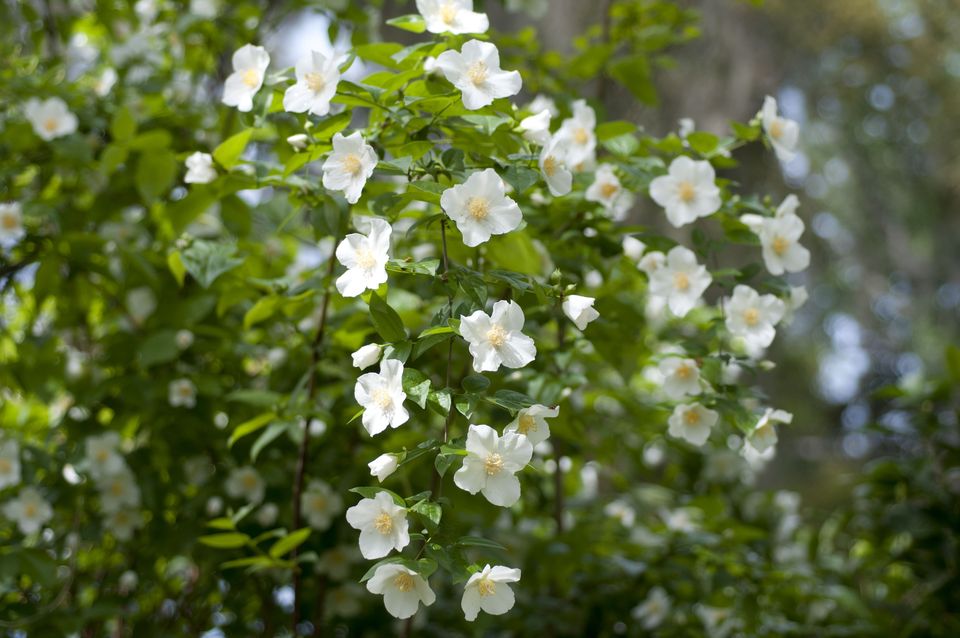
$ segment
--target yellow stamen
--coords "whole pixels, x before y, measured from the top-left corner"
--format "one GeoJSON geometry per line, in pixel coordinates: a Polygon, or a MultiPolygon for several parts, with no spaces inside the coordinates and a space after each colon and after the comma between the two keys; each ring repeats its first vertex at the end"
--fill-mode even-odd
{"type": "Polygon", "coordinates": [[[476,61],[468,68],[467,73],[468,78],[474,86],[480,86],[489,78],[489,70],[484,61],[476,61]]]}
{"type": "Polygon", "coordinates": [[[17,218],[11,214],[2,216],[2,227],[6,230],[12,230],[18,227],[19,225],[17,218]]]}
{"type": "Polygon", "coordinates": [[[440,17],[443,22],[448,25],[453,25],[457,14],[456,8],[450,3],[446,3],[440,7],[440,17]]]}
{"type": "Polygon", "coordinates": [[[393,403],[393,398],[389,392],[382,388],[378,388],[373,391],[372,396],[374,403],[382,409],[385,410],[389,409],[393,403]]]}
{"type": "Polygon", "coordinates": [[[358,265],[363,269],[370,269],[377,265],[376,257],[370,249],[366,248],[360,248],[356,254],[356,260],[358,265]]]}
{"type": "Polygon", "coordinates": [[[241,79],[245,85],[251,88],[255,88],[259,86],[261,79],[259,72],[254,69],[248,69],[242,73],[241,79]]]}
{"type": "Polygon", "coordinates": [[[746,324],[751,327],[756,326],[760,318],[760,314],[758,310],[754,308],[750,308],[743,313],[743,317],[746,324]]]}
{"type": "Polygon", "coordinates": [[[601,185],[600,189],[602,197],[606,199],[612,198],[621,188],[615,183],[608,182],[601,185]]]}
{"type": "Polygon", "coordinates": [[[688,379],[692,375],[692,371],[691,367],[685,364],[683,364],[677,368],[675,374],[677,377],[683,380],[688,379]]]}
{"type": "Polygon", "coordinates": [[[573,138],[576,143],[580,145],[585,145],[589,140],[589,134],[587,130],[583,127],[579,127],[574,131],[573,138]]]}
{"type": "Polygon", "coordinates": [[[780,236],[776,236],[772,243],[772,249],[778,256],[782,256],[788,249],[791,243],[786,239],[780,236]]]}
{"type": "Polygon", "coordinates": [[[698,424],[700,421],[700,416],[699,412],[694,409],[688,409],[684,414],[684,420],[686,424],[692,426],[698,424]]]}
{"type": "Polygon", "coordinates": [[[497,453],[492,453],[484,460],[484,467],[485,471],[488,476],[493,476],[499,473],[503,468],[504,462],[501,456],[497,453]]]}
{"type": "Polygon", "coordinates": [[[694,187],[689,181],[683,181],[678,186],[678,191],[679,197],[683,202],[688,203],[694,200],[696,196],[696,192],[694,187]]]}
{"type": "Polygon", "coordinates": [[[57,129],[58,125],[58,120],[52,117],[45,120],[43,124],[44,129],[49,132],[53,132],[57,129]]]}
{"type": "Polygon", "coordinates": [[[31,503],[27,503],[24,507],[23,511],[25,518],[33,518],[36,516],[38,508],[35,504],[31,503]]]}
{"type": "Polygon", "coordinates": [[[523,414],[519,419],[517,431],[525,435],[532,431],[537,431],[537,424],[534,417],[526,414],[523,414]]]}
{"type": "Polygon", "coordinates": [[[374,526],[378,532],[384,535],[391,533],[393,526],[393,518],[388,514],[384,512],[377,516],[374,522],[374,526]]]}
{"type": "Polygon", "coordinates": [[[771,124],[768,133],[771,138],[778,139],[783,135],[784,131],[784,126],[782,120],[779,118],[775,118],[771,124]]]}
{"type": "Polygon", "coordinates": [[[397,589],[402,592],[407,592],[414,588],[415,584],[413,577],[409,574],[405,573],[399,573],[394,580],[394,584],[397,589]]]}
{"type": "Polygon", "coordinates": [[[477,583],[478,591],[481,597],[489,596],[495,594],[496,590],[496,583],[488,578],[481,578],[477,583]]]}
{"type": "Polygon", "coordinates": [[[305,82],[308,88],[315,93],[321,92],[326,87],[326,81],[321,73],[313,72],[307,72],[304,77],[305,82]]]}
{"type": "Polygon", "coordinates": [[[488,200],[482,197],[472,197],[468,199],[466,206],[467,210],[471,217],[478,221],[484,220],[489,214],[490,206],[488,200]]]}
{"type": "Polygon", "coordinates": [[[355,177],[361,173],[362,169],[362,163],[359,157],[355,153],[351,153],[343,157],[342,164],[344,171],[355,177]]]}
{"type": "Polygon", "coordinates": [[[690,284],[689,278],[687,274],[682,272],[674,273],[674,286],[677,290],[681,291],[685,291],[689,288],[690,284]]]}
{"type": "Polygon", "coordinates": [[[507,338],[507,331],[501,326],[496,324],[491,327],[486,336],[489,343],[495,347],[499,347],[503,346],[507,338]]]}
{"type": "Polygon", "coordinates": [[[552,156],[548,156],[544,161],[543,166],[543,170],[546,176],[551,176],[557,171],[558,167],[558,163],[556,159],[552,156]]]}

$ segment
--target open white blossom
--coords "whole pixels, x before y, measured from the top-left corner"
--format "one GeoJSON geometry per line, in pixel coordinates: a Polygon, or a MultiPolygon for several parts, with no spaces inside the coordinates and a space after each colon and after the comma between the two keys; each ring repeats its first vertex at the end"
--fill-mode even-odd
{"type": "MultiPolygon", "coordinates": [[[[712,277],[704,266],[698,264],[694,252],[682,246],[676,246],[669,251],[661,265],[648,272],[649,280],[649,289],[651,296],[665,299],[670,310],[676,317],[684,317],[698,302],[712,281],[712,277]]],[[[650,261],[651,265],[656,264],[653,252],[643,258],[650,261]]]]}
{"type": "Polygon", "coordinates": [[[103,434],[88,437],[85,442],[85,458],[91,474],[95,479],[124,471],[126,466],[123,456],[119,453],[120,437],[117,432],[108,432],[103,434]]]}
{"type": "Polygon", "coordinates": [[[399,463],[398,458],[395,454],[385,453],[368,463],[368,467],[371,475],[377,478],[381,483],[388,477],[394,473],[398,467],[399,463]]]}
{"type": "Polygon", "coordinates": [[[527,105],[526,109],[532,113],[538,113],[544,110],[548,111],[552,117],[557,117],[560,112],[553,98],[543,94],[537,94],[531,102],[527,105]]]}
{"type": "Polygon", "coordinates": [[[343,505],[340,496],[326,482],[319,480],[311,480],[301,496],[301,510],[310,527],[323,532],[331,526],[333,517],[340,513],[343,505]]]}
{"type": "Polygon", "coordinates": [[[336,55],[327,56],[317,51],[312,51],[297,62],[295,68],[296,83],[286,89],[283,99],[283,105],[286,112],[301,113],[307,112],[317,116],[324,116],[329,113],[331,101],[335,94],[340,77],[338,65],[339,60],[336,55]]]}
{"type": "Polygon", "coordinates": [[[784,162],[790,161],[796,155],[796,151],[799,140],[799,124],[794,121],[779,115],[777,100],[771,96],[766,96],[759,114],[763,128],[768,137],[778,158],[784,162]]]}
{"type": "Polygon", "coordinates": [[[364,410],[361,423],[371,436],[383,431],[388,427],[397,428],[409,419],[409,413],[402,405],[407,396],[403,390],[402,379],[404,368],[403,363],[394,359],[381,360],[380,373],[365,373],[358,378],[354,391],[355,398],[364,410]]]}
{"type": "Polygon", "coordinates": [[[37,489],[30,485],[21,489],[17,497],[5,503],[2,508],[3,515],[16,523],[20,531],[25,535],[34,533],[40,530],[53,516],[53,509],[37,489]]]}
{"type": "Polygon", "coordinates": [[[748,351],[756,352],[767,347],[773,342],[776,333],[775,326],[783,317],[786,309],[783,301],[771,294],[760,295],[757,291],[745,285],[737,285],[734,289],[733,295],[725,302],[726,326],[732,335],[743,339],[748,351]]]}
{"type": "Polygon", "coordinates": [[[505,71],[501,69],[498,49],[493,43],[476,40],[470,40],[463,45],[460,52],[449,50],[444,52],[437,57],[437,67],[454,86],[461,91],[464,106],[470,110],[479,109],[492,103],[495,99],[513,96],[520,92],[522,85],[522,79],[518,71],[505,71]]]}
{"type": "Polygon", "coordinates": [[[141,499],[141,494],[134,475],[125,465],[118,473],[102,476],[97,481],[97,486],[100,493],[102,509],[106,512],[113,512],[123,509],[140,507],[141,499]]]}
{"type": "Polygon", "coordinates": [[[232,498],[245,500],[249,503],[259,503],[263,500],[265,488],[264,482],[261,476],[253,467],[247,466],[232,469],[225,483],[225,489],[228,495],[232,498]]]}
{"type": "Polygon", "coordinates": [[[520,409],[514,420],[504,429],[504,433],[516,433],[526,436],[535,447],[549,438],[550,432],[546,418],[555,418],[559,413],[559,407],[552,408],[539,404],[535,404],[527,408],[520,409]]]}
{"type": "Polygon", "coordinates": [[[500,300],[495,303],[490,315],[481,310],[477,310],[469,316],[460,316],[460,334],[469,342],[469,350],[473,358],[473,368],[476,372],[495,371],[502,365],[511,368],[521,368],[533,361],[536,355],[536,349],[533,339],[521,333],[525,319],[522,309],[515,301],[500,300]]]}
{"type": "Polygon", "coordinates": [[[562,303],[562,309],[564,313],[577,327],[581,331],[585,329],[588,324],[599,317],[599,312],[594,309],[595,298],[577,295],[567,295],[562,303]]]}
{"type": "Polygon", "coordinates": [[[502,566],[491,566],[487,564],[482,571],[472,574],[466,583],[461,602],[461,606],[467,621],[474,621],[481,610],[490,615],[501,615],[507,613],[515,605],[515,596],[508,583],[518,582],[521,577],[521,570],[516,568],[509,568],[502,566]]]}
{"type": "Polygon", "coordinates": [[[214,181],[217,177],[217,171],[213,163],[213,159],[211,155],[203,152],[195,152],[186,159],[185,164],[188,170],[184,179],[184,183],[191,183],[206,184],[214,181]]]}
{"type": "Polygon", "coordinates": [[[194,343],[195,337],[192,331],[185,329],[180,329],[175,335],[175,341],[179,350],[186,350],[194,343]]]}
{"type": "Polygon", "coordinates": [[[491,504],[509,508],[520,499],[520,484],[515,474],[524,468],[531,460],[533,447],[528,437],[512,432],[505,433],[501,438],[494,429],[486,425],[478,425],[470,424],[468,432],[466,446],[467,454],[464,458],[462,467],[454,474],[454,481],[457,486],[473,495],[480,491],[491,504]]]}
{"type": "Polygon", "coordinates": [[[345,297],[356,297],[368,289],[375,290],[388,280],[386,265],[389,260],[389,255],[392,227],[386,220],[372,218],[368,234],[349,233],[336,248],[336,257],[347,269],[336,281],[337,290],[345,297]]]}
{"type": "Polygon", "coordinates": [[[596,121],[595,112],[583,99],[572,102],[572,117],[563,121],[557,135],[559,137],[567,142],[567,166],[579,171],[590,167],[595,160],[596,146],[597,142],[595,133],[596,121]]]}
{"type": "Polygon", "coordinates": [[[142,515],[134,509],[122,508],[106,512],[103,523],[104,528],[118,540],[123,541],[127,541],[131,539],[136,529],[140,528],[143,523],[142,515]]]}
{"type": "Polygon", "coordinates": [[[21,478],[21,467],[19,455],[20,450],[18,441],[12,439],[8,439],[0,442],[0,490],[20,484],[21,478]]]}
{"type": "Polygon", "coordinates": [[[421,602],[426,606],[431,606],[435,601],[435,594],[430,588],[426,580],[416,572],[402,565],[396,564],[386,564],[378,567],[373,576],[366,584],[367,590],[372,593],[383,595],[385,608],[394,618],[403,619],[411,617],[416,613],[421,602]]]}
{"type": "Polygon", "coordinates": [[[77,130],[78,122],[76,115],[71,112],[64,101],[58,97],[52,97],[43,101],[33,98],[28,99],[24,105],[25,116],[32,126],[34,131],[42,140],[49,141],[73,133],[77,130]]]}
{"type": "Polygon", "coordinates": [[[247,44],[235,51],[232,58],[233,72],[226,80],[222,98],[223,104],[235,107],[242,112],[250,112],[253,107],[253,98],[262,86],[266,70],[270,62],[270,57],[265,48],[247,44]]]}
{"type": "Polygon", "coordinates": [[[675,356],[671,356],[664,359],[660,362],[658,368],[663,377],[663,383],[662,387],[667,397],[676,400],[688,395],[697,395],[701,393],[699,368],[695,360],[675,356]]]}
{"type": "Polygon", "coordinates": [[[799,272],[806,269],[810,262],[810,252],[798,242],[804,231],[804,224],[801,218],[794,213],[800,202],[794,194],[787,196],[778,208],[774,217],[766,217],[755,214],[745,214],[739,219],[758,236],[761,242],[764,262],[769,272],[774,275],[781,275],[785,272],[799,272]]]}
{"type": "Polygon", "coordinates": [[[323,174],[322,182],[324,187],[330,190],[343,192],[345,198],[351,204],[355,204],[359,199],[366,182],[373,173],[378,162],[378,158],[374,148],[366,143],[360,132],[358,130],[345,138],[339,131],[332,138],[333,151],[327,158],[322,166],[323,174]]]}
{"type": "Polygon", "coordinates": [[[111,67],[106,67],[94,83],[94,93],[99,97],[104,97],[108,95],[118,80],[118,75],[115,69],[111,67]]]}
{"type": "Polygon", "coordinates": [[[489,27],[489,21],[486,14],[473,11],[474,0],[417,0],[416,5],[420,14],[424,17],[427,31],[434,34],[447,33],[455,35],[464,34],[478,34],[485,33],[489,27]]]}
{"type": "Polygon", "coordinates": [[[192,381],[184,378],[175,380],[170,383],[168,389],[168,402],[173,407],[178,407],[193,408],[196,404],[196,387],[192,381]]]}
{"type": "Polygon", "coordinates": [[[665,210],[668,221],[675,227],[679,227],[715,213],[721,206],[720,190],[715,183],[715,172],[709,161],[697,161],[685,156],[679,156],[672,161],[666,175],[660,176],[651,181],[649,189],[651,198],[665,210]]]}
{"type": "Polygon", "coordinates": [[[630,235],[623,236],[623,238],[621,243],[624,254],[627,258],[634,262],[639,262],[643,256],[646,246],[643,242],[630,235]]]}
{"type": "Polygon", "coordinates": [[[375,364],[379,361],[382,351],[382,347],[378,344],[367,344],[356,351],[352,353],[353,366],[362,370],[367,368],[375,364]]]}
{"type": "Polygon", "coordinates": [[[651,589],[644,601],[632,610],[632,615],[636,620],[640,621],[645,630],[652,630],[660,626],[669,614],[671,610],[672,606],[671,600],[663,588],[658,586],[651,589]]]}
{"type": "Polygon", "coordinates": [[[157,300],[155,295],[151,289],[145,286],[142,286],[128,291],[126,298],[126,306],[129,314],[134,323],[141,326],[154,312],[157,306],[157,300]]]}
{"type": "Polygon", "coordinates": [[[696,124],[694,119],[686,117],[688,118],[680,118],[678,121],[678,135],[681,139],[685,138],[696,130],[696,124]]]}
{"type": "Polygon", "coordinates": [[[268,502],[259,507],[254,515],[257,523],[263,527],[270,527],[274,525],[278,517],[279,509],[276,504],[268,502]]]}
{"type": "Polygon", "coordinates": [[[717,412],[704,407],[698,403],[676,405],[668,421],[669,425],[668,433],[674,437],[683,439],[696,446],[702,446],[709,437],[712,427],[717,423],[719,416],[717,412]]]}
{"type": "Polygon", "coordinates": [[[757,452],[762,454],[776,445],[778,439],[775,427],[775,423],[790,424],[794,418],[792,414],[783,410],[768,408],[759,419],[754,429],[747,437],[746,442],[757,452]]]}
{"type": "Polygon", "coordinates": [[[346,517],[349,524],[360,531],[359,545],[361,553],[365,559],[377,559],[385,557],[393,550],[400,551],[410,543],[406,508],[396,504],[391,496],[385,492],[379,492],[372,498],[365,498],[347,510],[346,517]]]}
{"type": "Polygon", "coordinates": [[[10,246],[21,240],[26,233],[23,226],[21,205],[17,202],[10,202],[8,203],[0,203],[0,246],[10,246]]]}
{"type": "Polygon", "coordinates": [[[585,194],[586,200],[602,204],[610,218],[615,221],[622,221],[634,204],[634,195],[623,188],[611,165],[605,163],[598,166],[595,175],[595,180],[587,190],[585,194]]]}
{"type": "Polygon", "coordinates": [[[441,196],[441,206],[444,211],[456,224],[462,235],[466,246],[475,247],[489,240],[492,235],[504,234],[516,229],[522,221],[522,213],[515,201],[506,195],[504,182],[494,170],[489,168],[471,173],[463,184],[455,185],[445,190],[441,196]]]}
{"type": "Polygon", "coordinates": [[[521,120],[519,128],[522,133],[523,138],[532,143],[545,146],[550,139],[550,130],[551,114],[549,110],[544,109],[521,120]]]}
{"type": "Polygon", "coordinates": [[[568,155],[567,148],[568,144],[566,140],[558,135],[548,139],[539,157],[539,167],[550,192],[553,196],[562,196],[568,194],[572,187],[572,174],[566,165],[568,155]]]}

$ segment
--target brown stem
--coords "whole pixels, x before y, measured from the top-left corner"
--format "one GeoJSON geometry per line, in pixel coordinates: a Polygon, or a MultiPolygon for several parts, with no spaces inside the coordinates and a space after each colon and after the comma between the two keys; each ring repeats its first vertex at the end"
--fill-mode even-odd
{"type": "MultiPolygon", "coordinates": [[[[327,271],[324,280],[325,289],[318,326],[311,347],[310,377],[308,383],[308,400],[312,404],[317,389],[317,368],[320,357],[320,348],[325,335],[331,291],[329,287],[336,261],[332,254],[329,258],[327,271]]],[[[302,523],[301,516],[301,498],[309,455],[309,431],[312,420],[312,416],[306,423],[301,441],[295,479],[292,505],[293,519],[293,530],[300,529],[302,523]]],[[[294,564],[293,580],[294,592],[294,602],[292,618],[294,636],[301,617],[300,608],[302,589],[302,577],[300,569],[295,565],[299,551],[295,547],[291,554],[291,560],[294,564]]],[[[314,635],[322,635],[321,624],[316,623],[314,635]]]]}
{"type": "MultiPolygon", "coordinates": [[[[454,339],[451,337],[448,345],[447,362],[445,378],[445,386],[450,392],[450,406],[444,421],[443,444],[449,441],[450,428],[454,416],[455,408],[452,386],[452,371],[454,339]]],[[[443,268],[441,279],[445,284],[449,284],[449,261],[446,234],[446,219],[441,219],[442,260],[443,268]]],[[[438,499],[442,492],[442,482],[440,474],[436,470],[431,481],[431,494],[434,499],[438,499]]],[[[452,316],[454,296],[448,287],[448,309],[447,314],[448,320],[452,316]]]]}

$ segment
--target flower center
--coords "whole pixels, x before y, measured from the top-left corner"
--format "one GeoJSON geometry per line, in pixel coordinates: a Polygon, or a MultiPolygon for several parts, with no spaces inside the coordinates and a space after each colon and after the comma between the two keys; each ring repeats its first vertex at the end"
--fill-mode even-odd
{"type": "Polygon", "coordinates": [[[776,236],[773,240],[772,245],[772,249],[778,256],[782,256],[788,250],[790,243],[788,240],[780,236],[776,236]]]}
{"type": "Polygon", "coordinates": [[[394,580],[394,584],[397,589],[402,592],[407,592],[414,588],[414,579],[410,574],[404,573],[399,573],[394,580]]]}
{"type": "Polygon", "coordinates": [[[178,392],[180,396],[186,398],[191,397],[193,393],[193,389],[189,386],[184,384],[179,387],[178,392]]]}
{"type": "Polygon", "coordinates": [[[698,424],[700,421],[700,413],[693,409],[687,410],[684,414],[684,420],[687,425],[692,426],[698,424]]]}
{"type": "Polygon", "coordinates": [[[587,130],[583,127],[579,127],[574,131],[573,138],[576,143],[580,145],[585,145],[589,140],[589,134],[587,130]]]}
{"type": "Polygon", "coordinates": [[[521,434],[527,435],[531,431],[537,431],[537,425],[534,417],[526,414],[519,417],[518,430],[521,434]]]}
{"type": "Polygon", "coordinates": [[[242,479],[242,484],[246,490],[253,490],[257,485],[257,481],[256,477],[251,474],[245,474],[242,479]]]}
{"type": "Polygon", "coordinates": [[[314,494],[311,500],[311,509],[316,512],[322,511],[326,508],[327,504],[327,500],[325,496],[317,494],[314,494]]]}
{"type": "Polygon", "coordinates": [[[619,190],[620,188],[617,184],[610,182],[602,184],[600,191],[603,198],[608,199],[612,198],[619,190]]]}
{"type": "Polygon", "coordinates": [[[248,69],[242,73],[241,79],[244,84],[250,88],[255,88],[259,85],[261,80],[260,75],[256,69],[248,69]]]}
{"type": "Polygon", "coordinates": [[[679,379],[684,380],[688,379],[692,375],[692,371],[689,365],[683,364],[677,368],[675,374],[679,379]]]}
{"type": "Polygon", "coordinates": [[[34,518],[37,514],[37,510],[38,510],[37,506],[33,503],[27,503],[24,507],[23,512],[25,518],[34,518]]]}
{"type": "Polygon", "coordinates": [[[689,288],[690,284],[689,278],[687,274],[682,272],[674,273],[674,285],[677,290],[681,291],[685,291],[689,288]]]}
{"type": "Polygon", "coordinates": [[[783,135],[784,129],[783,121],[779,118],[775,118],[771,124],[768,134],[775,139],[779,139],[783,135]]]}
{"type": "Polygon", "coordinates": [[[467,210],[471,217],[478,221],[481,221],[487,218],[489,214],[490,206],[488,200],[482,197],[471,197],[467,202],[467,210]]]}
{"type": "Polygon", "coordinates": [[[118,497],[122,495],[124,491],[123,483],[116,481],[111,484],[110,488],[110,492],[114,497],[118,497]]]}
{"type": "Polygon", "coordinates": [[[500,454],[496,453],[488,455],[484,462],[484,467],[485,471],[488,476],[493,476],[499,473],[503,468],[504,462],[500,454]]]}
{"type": "Polygon", "coordinates": [[[96,460],[102,463],[107,461],[109,457],[110,453],[106,449],[101,449],[96,452],[95,457],[96,460]]]}
{"type": "Polygon", "coordinates": [[[443,22],[448,25],[453,25],[457,15],[457,9],[450,3],[445,3],[440,9],[440,17],[443,22]]]}
{"type": "Polygon", "coordinates": [[[748,326],[753,327],[757,325],[759,321],[760,317],[759,311],[755,308],[749,308],[743,313],[743,317],[745,322],[748,326]]]}
{"type": "Polygon", "coordinates": [[[496,590],[496,583],[488,578],[483,578],[478,581],[477,585],[478,591],[481,597],[489,596],[495,594],[496,590]]]}
{"type": "Polygon", "coordinates": [[[485,62],[481,61],[476,61],[467,69],[467,77],[473,85],[478,87],[484,83],[488,79],[489,71],[485,62]]]}
{"type": "Polygon", "coordinates": [[[685,203],[690,203],[695,198],[696,194],[694,186],[688,181],[682,181],[678,186],[678,194],[680,199],[685,203]]]}
{"type": "Polygon", "coordinates": [[[321,73],[315,72],[309,72],[304,75],[305,82],[309,89],[315,93],[318,93],[323,90],[326,85],[326,81],[321,73]]]}
{"type": "Polygon", "coordinates": [[[0,475],[10,473],[12,470],[12,462],[5,458],[0,458],[0,475]]]}
{"type": "Polygon", "coordinates": [[[377,262],[376,256],[374,255],[373,251],[368,248],[362,248],[357,251],[356,257],[357,263],[362,269],[368,270],[376,266],[377,262]]]}
{"type": "Polygon", "coordinates": [[[386,390],[382,388],[376,388],[373,392],[372,396],[374,403],[384,411],[390,408],[393,403],[393,399],[390,393],[386,390]]]}
{"type": "Polygon", "coordinates": [[[344,171],[355,177],[356,177],[361,173],[362,167],[361,161],[358,155],[354,153],[349,153],[342,159],[342,164],[344,171]]]}
{"type": "Polygon", "coordinates": [[[18,221],[16,217],[12,214],[2,215],[2,227],[7,230],[12,230],[18,227],[18,221]]]}
{"type": "Polygon", "coordinates": [[[382,512],[375,518],[374,525],[375,529],[380,533],[384,535],[391,533],[393,526],[393,522],[392,518],[389,514],[382,512]]]}
{"type": "Polygon", "coordinates": [[[57,129],[58,125],[58,120],[52,117],[46,119],[43,124],[43,128],[49,132],[53,132],[57,129]]]}
{"type": "Polygon", "coordinates": [[[543,168],[544,173],[548,176],[552,176],[556,172],[558,167],[558,163],[556,159],[552,156],[548,156],[544,161],[543,168]]]}
{"type": "Polygon", "coordinates": [[[492,346],[497,347],[503,346],[507,338],[507,332],[501,325],[496,324],[491,327],[486,336],[488,341],[492,346]]]}

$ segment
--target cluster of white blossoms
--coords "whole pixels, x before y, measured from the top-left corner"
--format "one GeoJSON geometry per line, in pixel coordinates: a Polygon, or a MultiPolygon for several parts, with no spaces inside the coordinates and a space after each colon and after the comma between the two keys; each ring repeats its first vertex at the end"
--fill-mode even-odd
{"type": "Polygon", "coordinates": [[[89,437],[85,440],[85,452],[84,467],[93,479],[99,492],[101,508],[104,514],[104,527],[119,540],[129,540],[142,524],[143,520],[139,510],[141,503],[141,493],[134,474],[129,468],[120,450],[121,438],[115,431],[89,437]]]}
{"type": "Polygon", "coordinates": [[[190,380],[185,378],[182,378],[171,381],[168,387],[168,403],[173,407],[183,407],[189,409],[194,408],[196,404],[197,390],[196,385],[190,380]]]}
{"type": "MultiPolygon", "coordinates": [[[[53,510],[38,489],[30,485],[19,490],[17,496],[3,503],[0,512],[4,517],[14,522],[22,534],[27,535],[38,532],[53,516],[53,510]]],[[[19,443],[13,439],[1,439],[0,444],[0,492],[19,485],[22,479],[22,472],[19,443]]]]}
{"type": "Polygon", "coordinates": [[[12,246],[18,242],[25,236],[26,232],[23,225],[22,212],[21,206],[19,202],[9,202],[7,203],[0,203],[0,248],[12,246]]]}

